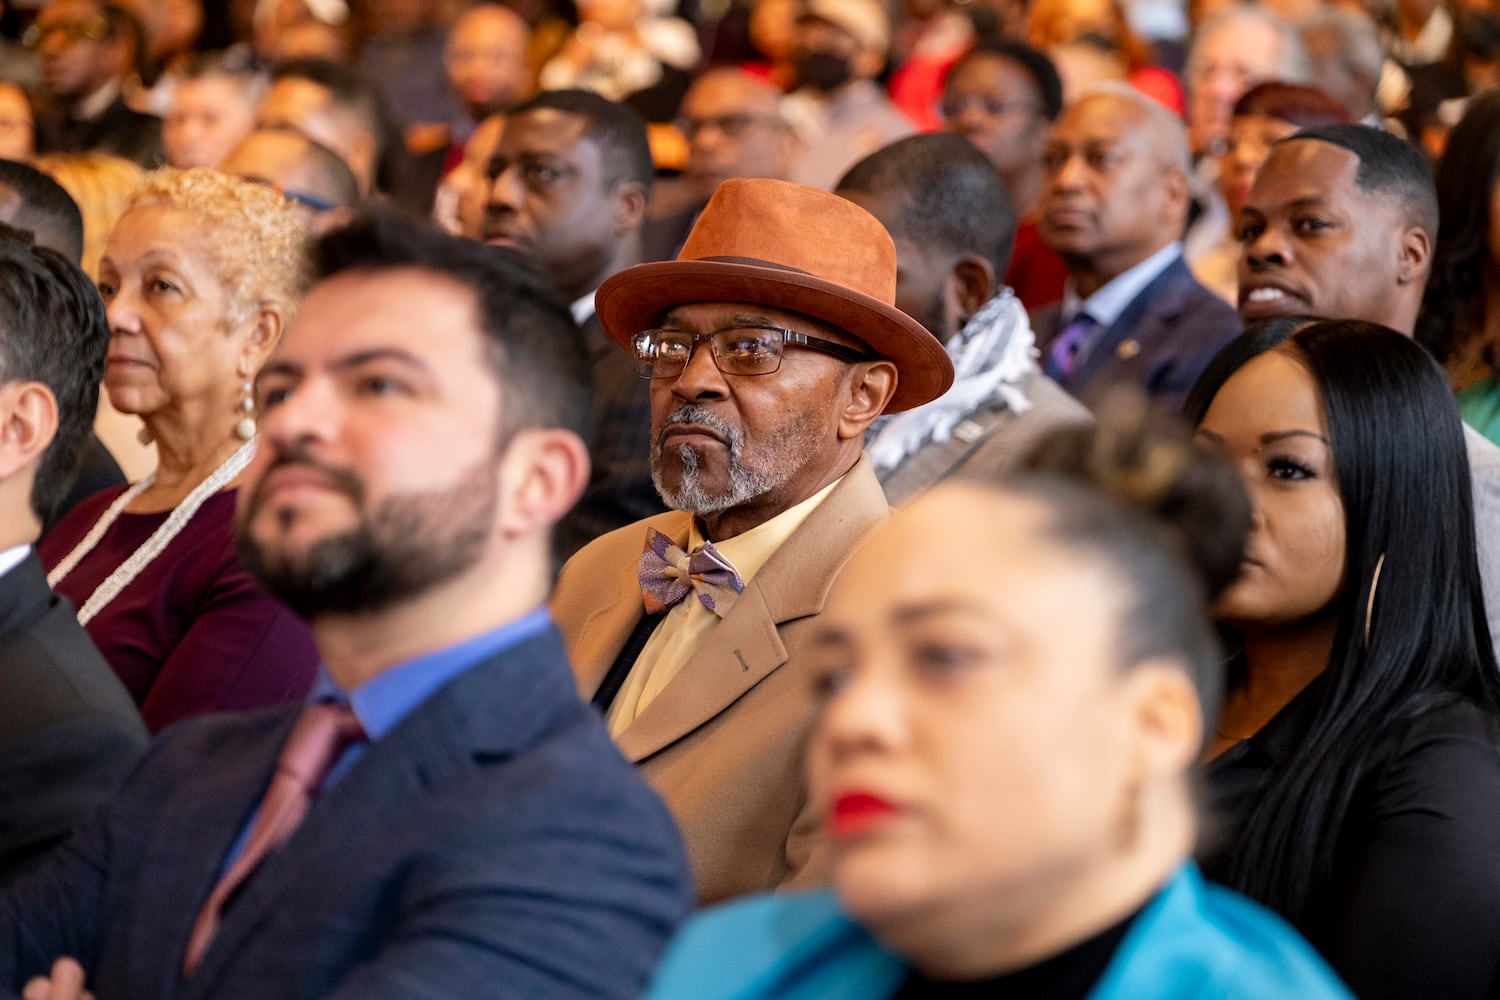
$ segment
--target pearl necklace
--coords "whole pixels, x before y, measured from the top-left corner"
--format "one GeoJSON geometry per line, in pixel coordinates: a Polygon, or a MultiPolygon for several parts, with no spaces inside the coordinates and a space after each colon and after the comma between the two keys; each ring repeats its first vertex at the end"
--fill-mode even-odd
{"type": "MultiPolygon", "coordinates": [[[[77,616],[80,624],[85,625],[139,575],[142,570],[163,551],[193,517],[209,497],[219,492],[241,473],[254,455],[256,442],[252,439],[240,447],[220,466],[194,488],[153,534],[102,582],[80,608],[77,616]]],[[[122,493],[81,541],[48,575],[48,584],[54,587],[96,546],[128,505],[153,484],[155,480],[154,472],[122,493]]]]}

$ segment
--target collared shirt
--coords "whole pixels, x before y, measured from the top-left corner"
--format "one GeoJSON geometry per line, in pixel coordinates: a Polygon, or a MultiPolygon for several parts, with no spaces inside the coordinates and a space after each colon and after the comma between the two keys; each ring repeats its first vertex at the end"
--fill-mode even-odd
{"type": "Polygon", "coordinates": [[[33,547],[29,544],[24,544],[0,551],[0,577],[2,577],[26,559],[33,547]]]}
{"type": "MultiPolygon", "coordinates": [[[[618,736],[645,710],[682,668],[720,618],[690,594],[670,609],[645,645],[611,706],[607,721],[611,736],[618,736]]],[[[714,542],[716,550],[733,565],[746,585],[842,480],[842,476],[814,495],[765,522],[729,539],[714,542]]],[[[698,520],[693,518],[686,551],[691,551],[705,542],[698,520]]]]}
{"type": "Polygon", "coordinates": [[[71,117],[79,121],[92,121],[99,118],[114,102],[121,93],[120,81],[112,78],[93,93],[79,100],[74,107],[71,117]]]}
{"type": "Polygon", "coordinates": [[[570,311],[576,323],[581,326],[596,314],[595,301],[597,289],[579,298],[570,305],[570,311]]]}
{"type": "MultiPolygon", "coordinates": [[[[385,736],[439,689],[465,671],[540,634],[552,625],[549,611],[543,606],[498,627],[387,669],[349,692],[342,692],[322,665],[306,703],[348,700],[368,739],[346,749],[323,782],[323,792],[332,787],[354,766],[372,744],[385,736]]],[[[243,826],[220,871],[227,871],[241,852],[260,809],[255,810],[243,826]]]]}
{"type": "Polygon", "coordinates": [[[1080,311],[1086,311],[1101,332],[1112,326],[1130,303],[1182,253],[1181,243],[1174,241],[1106,283],[1085,300],[1080,298],[1072,278],[1066,282],[1060,316],[1059,329],[1071,322],[1080,311]]]}

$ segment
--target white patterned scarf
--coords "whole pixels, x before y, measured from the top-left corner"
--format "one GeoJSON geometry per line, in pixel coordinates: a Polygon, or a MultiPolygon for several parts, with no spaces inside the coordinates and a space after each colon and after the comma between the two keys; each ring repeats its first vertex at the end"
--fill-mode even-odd
{"type": "Polygon", "coordinates": [[[866,450],[878,471],[897,467],[909,455],[928,443],[947,441],[958,424],[969,415],[998,401],[1015,414],[1025,413],[1031,406],[1019,384],[1038,372],[1038,353],[1027,313],[1010,288],[1003,286],[1001,292],[986,303],[945,346],[954,363],[956,379],[953,386],[941,397],[912,410],[882,418],[872,427],[866,450]]]}

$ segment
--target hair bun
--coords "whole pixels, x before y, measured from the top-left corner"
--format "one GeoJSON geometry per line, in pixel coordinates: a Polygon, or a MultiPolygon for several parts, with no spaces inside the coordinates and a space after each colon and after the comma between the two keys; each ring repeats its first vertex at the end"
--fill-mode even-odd
{"type": "Polygon", "coordinates": [[[1023,469],[1081,483],[1147,518],[1199,576],[1211,602],[1238,577],[1252,515],[1249,501],[1235,471],[1222,456],[1195,441],[1186,425],[1153,409],[1139,392],[1111,392],[1095,410],[1097,424],[1064,428],[1043,437],[1022,462],[1023,469]]]}

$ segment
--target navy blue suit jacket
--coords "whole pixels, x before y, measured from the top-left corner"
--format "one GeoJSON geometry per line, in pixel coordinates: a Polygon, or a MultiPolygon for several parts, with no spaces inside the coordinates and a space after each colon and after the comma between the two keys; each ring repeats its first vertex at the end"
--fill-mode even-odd
{"type": "Polygon", "coordinates": [[[234,840],[262,794],[298,709],[194,719],[169,729],[97,819],[0,899],[0,992],[18,988],[62,954],[79,957],[100,1000],[322,998],[635,997],[693,897],[685,858],[670,814],[610,742],[599,718],[578,697],[558,634],[551,629],[456,677],[405,718],[317,800],[300,829],[232,896],[219,932],[192,976],[180,972],[189,932],[234,840]]]}
{"type": "MultiPolygon", "coordinates": [[[[1121,383],[1132,384],[1176,413],[1190,388],[1214,354],[1242,330],[1236,311],[1196,281],[1180,255],[1127,305],[1115,322],[1099,336],[1080,365],[1058,382],[1067,392],[1091,406],[1106,387],[1121,383]]],[[[1044,358],[1058,332],[1060,304],[1052,304],[1032,313],[1032,324],[1044,358]]]]}

